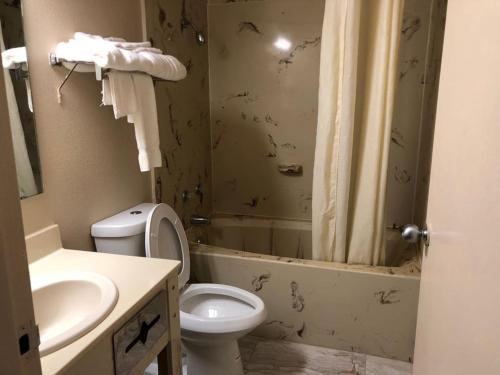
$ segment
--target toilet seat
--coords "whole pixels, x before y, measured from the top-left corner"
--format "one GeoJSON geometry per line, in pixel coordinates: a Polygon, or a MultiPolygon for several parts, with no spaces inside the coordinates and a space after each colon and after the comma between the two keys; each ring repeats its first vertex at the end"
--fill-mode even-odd
{"type": "Polygon", "coordinates": [[[265,307],[263,301],[255,295],[242,289],[226,285],[208,283],[204,284],[195,284],[189,285],[185,291],[181,294],[180,299],[181,329],[202,333],[226,333],[245,330],[254,328],[264,320],[266,313],[265,307]],[[201,304],[205,306],[196,306],[201,304]]]}
{"type": "Polygon", "coordinates": [[[178,283],[179,289],[182,289],[189,279],[190,275],[190,266],[189,247],[186,235],[180,219],[173,209],[164,203],[160,203],[153,208],[147,219],[145,234],[145,246],[146,256],[152,258],[156,258],[180,260],[182,264],[178,276],[178,283]]]}

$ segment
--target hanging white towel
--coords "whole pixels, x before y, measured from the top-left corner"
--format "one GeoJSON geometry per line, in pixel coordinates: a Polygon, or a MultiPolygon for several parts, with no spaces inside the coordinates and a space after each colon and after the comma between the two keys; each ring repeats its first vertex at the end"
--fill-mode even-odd
{"type": "Polygon", "coordinates": [[[128,121],[134,123],[135,134],[139,153],[138,158],[141,171],[147,171],[155,167],[161,167],[161,155],[159,141],[158,118],[157,120],[156,100],[152,78],[147,74],[132,74],[135,94],[136,92],[136,111],[128,116],[128,121]]]}
{"type": "Polygon", "coordinates": [[[152,78],[146,74],[136,73],[112,72],[108,74],[108,79],[103,81],[103,105],[113,105],[115,118],[127,117],[127,121],[134,124],[136,140],[139,153],[138,158],[141,171],[148,171],[155,167],[161,167],[161,154],[159,144],[158,119],[157,120],[156,101],[152,78]]]}
{"type": "Polygon", "coordinates": [[[135,113],[138,110],[137,106],[136,91],[135,93],[132,74],[118,72],[108,73],[108,79],[103,79],[103,105],[112,105],[114,113],[116,119],[135,113]]]}

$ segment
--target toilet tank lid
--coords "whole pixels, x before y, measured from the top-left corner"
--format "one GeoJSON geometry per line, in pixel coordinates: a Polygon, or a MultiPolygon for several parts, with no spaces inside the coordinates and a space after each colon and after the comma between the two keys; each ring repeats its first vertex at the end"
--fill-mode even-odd
{"type": "Polygon", "coordinates": [[[152,203],[142,203],[96,223],[91,226],[91,234],[93,238],[106,237],[126,237],[145,233],[146,224],[148,216],[151,211],[156,205],[152,203]]]}

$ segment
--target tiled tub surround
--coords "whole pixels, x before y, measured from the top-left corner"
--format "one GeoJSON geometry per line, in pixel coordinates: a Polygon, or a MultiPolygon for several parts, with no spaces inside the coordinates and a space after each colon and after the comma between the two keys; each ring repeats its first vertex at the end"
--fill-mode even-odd
{"type": "Polygon", "coordinates": [[[285,340],[374,355],[411,362],[413,353],[420,277],[403,267],[377,267],[313,261],[252,253],[191,243],[192,281],[228,284],[253,292],[263,299],[268,310],[267,320],[253,334],[270,339],[285,340]]]}
{"type": "MultiPolygon", "coordinates": [[[[320,43],[324,0],[208,0],[187,0],[155,0],[147,2],[148,35],[155,45],[179,56],[189,68],[188,78],[181,83],[157,85],[161,143],[165,165],[159,172],[158,199],[174,206],[186,223],[192,213],[213,214],[212,226],[197,234],[216,246],[192,245],[193,280],[225,283],[253,291],[264,299],[270,311],[268,321],[256,332],[261,336],[365,353],[408,361],[412,357],[419,285],[418,268],[411,264],[400,267],[373,267],[317,262],[295,258],[309,258],[312,173],[316,125],[320,43]],[[191,29],[180,30],[182,17],[187,17],[208,34],[208,46],[198,47],[191,29]],[[303,168],[302,176],[286,176],[277,171],[281,164],[301,164],[303,168]],[[203,186],[203,196],[192,194],[193,188],[199,181],[203,186]],[[181,200],[184,189],[191,193],[187,201],[181,200]],[[291,41],[290,50],[280,50],[276,45],[286,48],[286,40],[291,41]]],[[[444,22],[446,0],[406,0],[401,38],[400,75],[392,138],[387,225],[408,223],[421,216],[427,182],[429,156],[418,152],[431,142],[440,52],[439,39],[444,22]]],[[[393,249],[390,262],[400,265],[399,250],[403,245],[397,232],[388,231],[388,246],[393,249]]]]}
{"type": "Polygon", "coordinates": [[[155,170],[156,190],[156,200],[171,205],[182,219],[185,225],[189,223],[189,219],[192,214],[208,214],[212,211],[211,186],[211,166],[208,77],[208,45],[199,46],[191,28],[181,28],[181,21],[184,17],[207,35],[207,0],[147,0],[146,5],[146,32],[153,45],[179,58],[188,70],[187,79],[174,83],[163,82],[155,85],[159,122],[160,144],[163,157],[163,167],[155,170]],[[195,186],[201,184],[201,194],[195,194],[195,186]],[[183,191],[187,192],[188,199],[183,199],[183,191]]]}
{"type": "Polygon", "coordinates": [[[218,213],[242,214],[301,219],[311,219],[312,172],[315,146],[319,73],[319,60],[324,0],[262,0],[264,1],[209,2],[210,110],[211,114],[214,211],[218,213]],[[278,172],[278,165],[300,164],[304,169],[301,176],[286,176],[278,172]]]}
{"type": "Polygon", "coordinates": [[[220,215],[211,218],[211,225],[202,227],[191,227],[189,231],[189,237],[192,241],[213,246],[270,255],[303,259],[312,259],[311,221],[297,220],[279,220],[255,217],[243,216],[220,215]]]}
{"type": "MultiPolygon", "coordinates": [[[[276,256],[312,260],[312,251],[311,222],[307,220],[297,220],[277,219],[239,215],[221,215],[212,216],[210,226],[193,226],[187,231],[191,241],[223,248],[276,256]]],[[[408,251],[399,252],[398,257],[394,257],[391,266],[403,266],[406,272],[418,275],[420,271],[419,263],[415,253],[409,246],[408,251]]],[[[389,229],[386,236],[401,235],[389,229]]]]}
{"type": "MultiPolygon", "coordinates": [[[[446,0],[406,0],[400,41],[399,64],[399,74],[396,90],[396,99],[392,125],[388,172],[387,197],[387,225],[415,223],[421,226],[424,222],[426,209],[435,114],[446,10],[446,0]]],[[[408,246],[396,235],[387,236],[387,251],[389,258],[397,257],[397,253],[408,246]]]]}
{"type": "MultiPolygon", "coordinates": [[[[210,79],[210,105],[212,138],[213,194],[213,213],[219,214],[247,215],[305,220],[311,219],[311,203],[312,173],[316,131],[319,72],[319,60],[324,4],[324,0],[259,0],[237,1],[211,0],[208,4],[210,79]],[[302,176],[286,176],[278,172],[278,165],[301,164],[303,169],[302,176]],[[286,47],[286,41],[290,42],[289,50],[280,50],[286,47]]],[[[392,128],[388,183],[387,227],[415,222],[421,224],[426,202],[430,156],[420,150],[429,150],[432,140],[440,51],[446,6],[446,0],[406,0],[401,34],[397,94],[392,128]]],[[[401,253],[416,252],[414,248],[402,241],[397,231],[387,231],[387,265],[401,263],[401,253]]]]}

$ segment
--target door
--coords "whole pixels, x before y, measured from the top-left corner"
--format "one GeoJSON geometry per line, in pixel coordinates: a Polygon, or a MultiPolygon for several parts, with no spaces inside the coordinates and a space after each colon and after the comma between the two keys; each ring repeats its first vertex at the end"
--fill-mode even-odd
{"type": "Polygon", "coordinates": [[[449,0],[436,124],[427,221],[430,231],[430,246],[424,254],[416,339],[414,375],[500,374],[500,239],[497,235],[500,230],[500,0],[449,0]]]}
{"type": "Polygon", "coordinates": [[[38,339],[36,331],[26,253],[15,167],[13,147],[10,129],[3,75],[3,69],[0,69],[0,374],[16,374],[36,375],[41,373],[40,360],[38,349],[38,339]]]}

